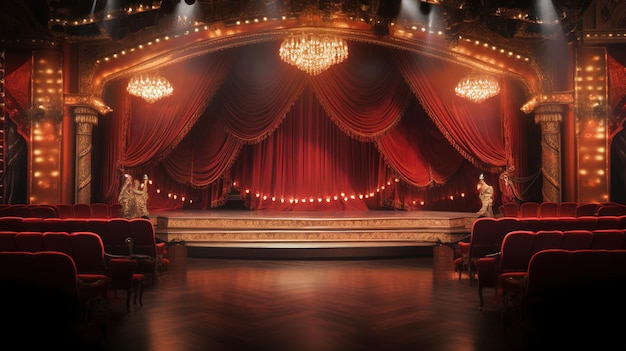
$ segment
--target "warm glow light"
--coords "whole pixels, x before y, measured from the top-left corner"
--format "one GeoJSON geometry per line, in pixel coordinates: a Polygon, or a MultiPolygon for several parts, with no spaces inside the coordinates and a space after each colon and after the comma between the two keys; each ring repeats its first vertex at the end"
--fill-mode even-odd
{"type": "Polygon", "coordinates": [[[305,33],[293,35],[284,40],[281,45],[279,51],[279,55],[282,60],[290,64],[295,66],[311,75],[316,75],[324,71],[332,65],[343,62],[348,56],[348,47],[345,40],[336,36],[327,34],[305,33]]]}
{"type": "Polygon", "coordinates": [[[165,97],[172,95],[173,89],[169,81],[163,77],[156,75],[139,75],[131,78],[127,87],[127,91],[131,94],[142,98],[148,102],[153,103],[165,97]]]}
{"type": "Polygon", "coordinates": [[[476,103],[481,103],[487,99],[500,93],[500,87],[497,79],[488,75],[479,75],[473,74],[466,77],[459,82],[455,89],[456,95],[476,103]]]}

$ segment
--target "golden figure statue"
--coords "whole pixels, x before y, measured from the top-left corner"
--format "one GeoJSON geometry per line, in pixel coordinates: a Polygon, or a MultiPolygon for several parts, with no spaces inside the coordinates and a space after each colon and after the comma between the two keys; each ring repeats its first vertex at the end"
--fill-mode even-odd
{"type": "Polygon", "coordinates": [[[147,209],[148,191],[148,176],[144,175],[142,183],[137,179],[133,180],[132,175],[125,174],[125,180],[118,197],[118,202],[121,206],[120,215],[124,218],[137,218],[142,217],[147,218],[149,214],[147,209]]]}
{"type": "Polygon", "coordinates": [[[484,179],[484,174],[479,175],[479,181],[477,186],[479,193],[479,197],[481,201],[482,205],[481,209],[476,213],[480,217],[494,217],[493,208],[493,198],[494,192],[493,187],[487,184],[484,179]]]}

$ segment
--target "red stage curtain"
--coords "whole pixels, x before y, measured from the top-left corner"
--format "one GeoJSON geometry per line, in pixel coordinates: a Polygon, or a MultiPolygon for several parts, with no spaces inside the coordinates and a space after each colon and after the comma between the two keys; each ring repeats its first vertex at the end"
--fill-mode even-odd
{"type": "Polygon", "coordinates": [[[392,58],[388,50],[375,49],[370,45],[351,43],[350,48],[351,56],[345,63],[333,66],[329,70],[311,78],[311,83],[321,104],[339,128],[349,135],[362,140],[371,140],[385,133],[399,121],[411,99],[411,92],[397,71],[394,65],[389,63],[392,58]]]}
{"type": "Polygon", "coordinates": [[[4,110],[9,117],[16,125],[17,131],[25,140],[29,145],[30,141],[30,122],[28,118],[27,113],[30,107],[31,79],[32,73],[31,54],[26,55],[7,55],[6,60],[4,87],[5,91],[4,102],[4,110]]]}
{"type": "Polygon", "coordinates": [[[407,82],[428,114],[451,144],[467,159],[477,166],[491,172],[497,172],[505,169],[508,158],[505,151],[500,109],[500,95],[489,99],[480,104],[475,104],[455,95],[454,89],[459,80],[471,72],[460,66],[446,63],[442,61],[406,52],[399,52],[397,56],[397,64],[407,82]]]}
{"type": "Polygon", "coordinates": [[[128,99],[126,91],[113,94],[115,123],[109,123],[108,132],[117,137],[110,147],[121,149],[118,164],[135,172],[161,172],[150,177],[160,179],[161,194],[151,197],[150,206],[181,207],[183,203],[161,198],[173,192],[195,201],[194,206],[205,208],[221,204],[232,180],[251,191],[249,206],[254,209],[364,209],[382,206],[407,209],[424,208],[420,203],[451,201],[448,197],[474,190],[480,168],[492,172],[503,170],[508,163],[501,114],[500,98],[493,98],[478,106],[453,95],[454,84],[468,72],[435,60],[392,50],[371,50],[367,45],[351,43],[351,54],[347,61],[312,78],[281,61],[277,55],[277,43],[272,42],[210,54],[171,67],[161,73],[172,81],[175,91],[188,93],[173,99],[165,99],[150,105],[137,98],[128,99]],[[299,206],[287,206],[281,200],[298,199],[299,206]],[[343,194],[351,201],[334,201],[343,194]]]}
{"type": "Polygon", "coordinates": [[[372,143],[359,142],[350,138],[342,132],[326,117],[323,109],[309,88],[302,94],[275,133],[261,143],[245,148],[239,158],[233,173],[234,180],[240,184],[242,190],[250,190],[249,205],[251,209],[289,209],[296,208],[300,210],[331,209],[339,210],[354,209],[366,210],[367,207],[359,196],[374,190],[379,182],[373,175],[379,165],[376,151],[372,143]]]}
{"type": "Polygon", "coordinates": [[[261,141],[276,129],[304,88],[306,81],[306,75],[293,67],[285,64],[276,58],[279,46],[272,43],[251,45],[238,49],[237,57],[239,58],[233,68],[231,74],[216,97],[215,104],[211,107],[212,113],[223,120],[227,131],[240,140],[246,143],[255,143],[261,141]]]}
{"type": "Polygon", "coordinates": [[[159,73],[166,77],[172,84],[176,98],[166,98],[150,104],[137,97],[130,98],[125,88],[127,79],[115,81],[106,88],[105,103],[113,108],[113,112],[104,119],[102,145],[104,154],[103,159],[102,191],[108,202],[116,202],[121,176],[119,169],[137,176],[146,173],[173,150],[185,136],[206,108],[229,72],[234,51],[222,51],[214,54],[197,57],[181,64],[176,64],[159,73]]]}

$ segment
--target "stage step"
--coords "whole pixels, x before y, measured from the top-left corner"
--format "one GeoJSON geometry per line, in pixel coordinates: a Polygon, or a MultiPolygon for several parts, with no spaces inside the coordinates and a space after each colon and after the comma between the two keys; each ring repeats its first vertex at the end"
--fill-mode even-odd
{"type": "Polygon", "coordinates": [[[227,257],[253,257],[257,258],[270,257],[304,257],[407,256],[431,252],[433,247],[441,243],[452,243],[467,238],[476,215],[464,213],[412,213],[388,211],[371,211],[364,213],[289,213],[253,211],[213,211],[192,213],[188,212],[162,214],[154,218],[156,235],[161,240],[169,242],[185,242],[189,249],[189,256],[227,257]]]}

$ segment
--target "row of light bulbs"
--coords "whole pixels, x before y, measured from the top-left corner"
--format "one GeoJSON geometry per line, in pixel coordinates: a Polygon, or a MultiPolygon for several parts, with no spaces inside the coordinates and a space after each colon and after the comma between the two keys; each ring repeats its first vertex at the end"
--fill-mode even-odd
{"type": "MultiPolygon", "coordinates": [[[[334,201],[342,201],[346,202],[357,199],[362,200],[373,198],[381,191],[387,189],[384,184],[376,189],[376,192],[371,192],[368,194],[354,194],[348,195],[343,192],[338,195],[321,197],[279,197],[266,195],[259,191],[254,192],[247,188],[244,192],[247,196],[254,194],[253,196],[264,201],[271,200],[272,202],[276,202],[294,204],[319,203],[330,203],[334,201]]],[[[187,202],[192,205],[194,199],[188,199],[185,195],[181,195],[169,192],[165,195],[170,199],[179,200],[184,203],[187,202]]],[[[456,199],[467,197],[465,191],[454,195],[445,196],[440,199],[443,201],[453,201],[456,199]]],[[[415,206],[425,206],[426,202],[423,200],[413,200],[412,203],[415,206]]],[[[161,194],[162,192],[160,188],[156,188],[156,193],[161,194]]],[[[387,186],[392,185],[391,181],[387,182],[387,186]]],[[[399,182],[399,179],[395,178],[394,182],[399,182]]],[[[150,180],[148,184],[152,184],[152,180],[150,180]]],[[[236,182],[232,185],[236,186],[236,182]]]]}

